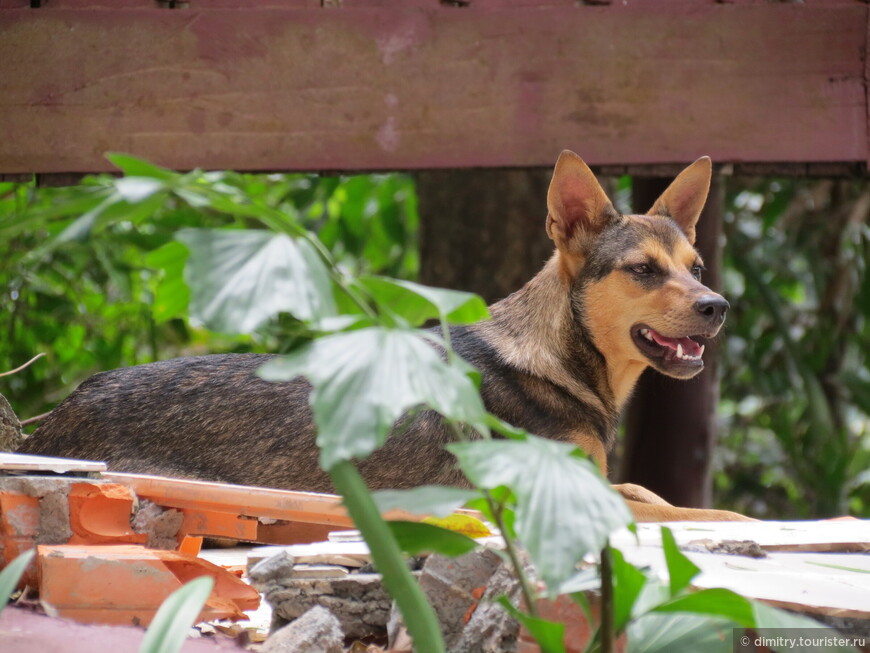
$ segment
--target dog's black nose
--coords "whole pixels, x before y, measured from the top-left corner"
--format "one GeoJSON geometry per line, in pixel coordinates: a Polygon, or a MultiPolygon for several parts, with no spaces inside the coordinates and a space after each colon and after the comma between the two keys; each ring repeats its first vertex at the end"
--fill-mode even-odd
{"type": "Polygon", "coordinates": [[[704,294],[696,303],[694,307],[696,311],[713,323],[717,324],[723,321],[727,310],[730,306],[728,302],[721,296],[714,294],[704,294]]]}

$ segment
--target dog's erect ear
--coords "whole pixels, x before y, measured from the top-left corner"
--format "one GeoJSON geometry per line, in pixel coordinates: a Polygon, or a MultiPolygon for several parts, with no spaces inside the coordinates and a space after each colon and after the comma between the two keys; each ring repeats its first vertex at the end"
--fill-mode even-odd
{"type": "Polygon", "coordinates": [[[569,252],[572,238],[578,231],[586,235],[593,235],[597,233],[613,219],[619,215],[589,168],[577,154],[568,150],[564,150],[557,161],[549,188],[547,202],[548,206],[547,233],[561,251],[569,252]]]}
{"type": "Polygon", "coordinates": [[[695,227],[704,205],[710,188],[712,169],[711,159],[705,156],[700,158],[680,173],[653,205],[648,214],[668,217],[674,220],[680,227],[690,242],[694,245],[695,237],[695,227]]]}

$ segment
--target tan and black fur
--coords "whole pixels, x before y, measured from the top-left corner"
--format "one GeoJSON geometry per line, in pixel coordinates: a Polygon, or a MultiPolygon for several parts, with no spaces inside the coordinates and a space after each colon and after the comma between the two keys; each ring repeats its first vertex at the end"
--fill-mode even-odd
{"type": "MultiPolygon", "coordinates": [[[[700,257],[693,247],[695,227],[710,185],[711,162],[703,157],[681,173],[646,215],[620,215],[583,161],[572,152],[564,151],[557,162],[548,195],[547,231],[557,248],[541,272],[516,293],[491,306],[492,320],[450,329],[455,349],[483,374],[482,394],[487,408],[502,419],[539,435],[576,444],[592,456],[606,474],[606,452],[612,447],[619,416],[641,372],[650,365],[670,376],[689,379],[703,369],[702,359],[677,359],[674,342],[696,354],[699,348],[686,339],[715,337],[723,323],[727,302],[699,281],[700,257]]],[[[245,354],[184,358],[96,374],[62,402],[19,451],[108,461],[111,469],[310,491],[330,491],[328,476],[320,468],[308,398],[310,387],[303,379],[272,385],[253,374],[270,356],[245,354]]],[[[372,488],[400,488],[426,484],[466,484],[445,446],[451,436],[437,415],[427,410],[414,417],[410,427],[359,465],[372,488]]],[[[675,508],[642,487],[617,486],[639,520],[725,520],[742,518],[731,512],[675,508]]]]}

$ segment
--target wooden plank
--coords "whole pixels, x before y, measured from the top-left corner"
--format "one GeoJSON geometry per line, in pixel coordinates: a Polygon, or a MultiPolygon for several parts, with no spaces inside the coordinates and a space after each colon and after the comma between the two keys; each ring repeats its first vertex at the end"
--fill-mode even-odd
{"type": "Polygon", "coordinates": [[[317,564],[335,564],[350,567],[359,567],[371,561],[370,550],[365,542],[332,542],[326,541],[308,544],[299,544],[287,546],[273,546],[255,547],[248,552],[248,569],[261,560],[285,551],[296,563],[317,564]]]}
{"type": "Polygon", "coordinates": [[[217,512],[234,512],[242,516],[284,520],[295,522],[326,524],[339,528],[353,528],[353,523],[341,503],[341,498],[336,495],[289,491],[265,488],[122,473],[104,473],[102,479],[129,486],[140,499],[148,499],[161,506],[183,510],[213,510],[217,512]]]}
{"type": "MultiPolygon", "coordinates": [[[[672,531],[679,546],[686,546],[697,540],[712,540],[713,542],[751,540],[767,551],[839,552],[870,552],[870,520],[841,520],[808,521],[720,522],[677,522],[666,524],[672,531]]],[[[642,545],[658,546],[660,542],[660,530],[658,524],[638,524],[638,535],[642,545]]],[[[626,531],[614,537],[614,545],[618,548],[634,540],[634,536],[626,531]]]]}
{"type": "MultiPolygon", "coordinates": [[[[127,473],[109,472],[101,474],[102,479],[128,486],[141,499],[148,499],[163,507],[195,511],[208,511],[237,515],[243,518],[257,518],[333,526],[335,530],[353,528],[353,522],[343,506],[341,497],[337,495],[284,490],[127,473]]],[[[386,519],[419,521],[423,517],[398,510],[390,510],[382,514],[386,519]]],[[[482,515],[478,511],[461,509],[455,512],[482,520],[482,515]]]]}
{"type": "Polygon", "coordinates": [[[7,472],[23,473],[28,472],[51,472],[59,474],[74,472],[90,473],[105,472],[107,468],[106,464],[101,462],[31,455],[12,453],[0,453],[0,474],[7,472]]]}
{"type": "MultiPolygon", "coordinates": [[[[810,614],[863,619],[870,619],[870,561],[863,555],[795,553],[773,553],[762,559],[720,554],[687,552],[687,556],[701,569],[701,574],[691,582],[695,588],[727,588],[747,597],[757,599],[776,606],[810,614]]],[[[667,567],[661,547],[639,546],[619,547],[628,561],[637,566],[650,566],[667,578],[667,567]]]]}
{"type": "Polygon", "coordinates": [[[199,167],[251,170],[362,170],[489,166],[551,166],[561,148],[575,148],[589,163],[603,165],[683,163],[708,153],[718,162],[866,162],[868,149],[864,61],[868,7],[860,3],[763,4],[649,2],[561,8],[556,2],[509,9],[497,5],[457,8],[415,3],[410,8],[224,9],[192,5],[192,9],[0,9],[0,173],[92,172],[111,169],[102,153],[113,150],[126,151],[176,169],[199,167]]]}

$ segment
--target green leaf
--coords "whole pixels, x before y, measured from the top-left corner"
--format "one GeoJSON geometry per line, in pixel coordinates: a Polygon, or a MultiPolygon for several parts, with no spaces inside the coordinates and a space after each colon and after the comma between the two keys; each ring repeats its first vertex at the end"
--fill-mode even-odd
{"type": "Polygon", "coordinates": [[[700,569],[679,550],[672,532],[669,528],[662,526],[661,531],[662,542],[669,575],[669,583],[671,596],[675,596],[689,585],[692,579],[700,573],[700,569]]]}
{"type": "Polygon", "coordinates": [[[192,318],[201,322],[211,330],[224,333],[250,333],[283,310],[304,321],[335,315],[328,270],[308,242],[263,230],[224,230],[182,229],[175,237],[188,247],[190,254],[185,271],[185,279],[191,291],[190,313],[192,318]]]}
{"type": "Polygon", "coordinates": [[[28,566],[36,553],[36,549],[34,548],[20,554],[5,566],[0,574],[0,612],[2,612],[28,566]]]}
{"type": "Polygon", "coordinates": [[[408,281],[373,276],[361,278],[361,283],[382,309],[402,317],[412,326],[417,326],[430,319],[441,318],[450,323],[457,324],[467,324],[490,318],[488,310],[483,299],[472,293],[429,287],[408,281]]]}
{"type": "Polygon", "coordinates": [[[152,268],[162,270],[163,273],[158,281],[152,306],[152,312],[156,321],[160,323],[175,317],[186,314],[190,298],[190,290],[183,278],[184,269],[188,254],[188,249],[181,243],[177,241],[172,241],[159,248],[148,253],[145,257],[145,264],[152,268]]]}
{"type": "Polygon", "coordinates": [[[428,485],[405,490],[384,490],[373,492],[373,497],[379,509],[382,513],[392,509],[398,509],[416,515],[430,515],[441,517],[449,515],[469,501],[480,496],[477,491],[453,487],[428,485]]]}
{"type": "Polygon", "coordinates": [[[288,355],[271,361],[260,368],[259,375],[268,381],[284,381],[303,374],[313,385],[310,401],[318,430],[317,442],[321,450],[320,463],[327,470],[339,461],[365,457],[383,444],[395,421],[407,410],[420,405],[426,405],[452,420],[468,423],[485,433],[485,410],[472,379],[456,366],[447,364],[422,333],[409,330],[370,327],[354,331],[326,336],[305,345],[288,355]]]}
{"type": "Polygon", "coordinates": [[[648,614],[632,622],[627,628],[628,642],[628,653],[672,653],[680,651],[696,651],[706,653],[726,653],[732,650],[732,636],[733,622],[689,614],[648,614]]]}
{"type": "Polygon", "coordinates": [[[118,202],[119,198],[114,192],[97,205],[76,219],[59,234],[52,241],[54,245],[71,241],[80,241],[84,240],[89,236],[95,225],[97,220],[107,208],[118,202]]]}
{"type": "Polygon", "coordinates": [[[479,546],[475,540],[465,535],[433,525],[419,522],[401,521],[387,521],[388,524],[402,551],[411,555],[418,555],[422,553],[436,553],[450,557],[460,556],[473,550],[479,546]]]}
{"type": "Polygon", "coordinates": [[[705,615],[727,619],[745,627],[755,627],[755,613],[751,601],[729,590],[719,588],[702,590],[682,595],[653,608],[653,612],[661,613],[672,612],[686,612],[705,615]]]}
{"type": "Polygon", "coordinates": [[[166,181],[172,179],[178,175],[170,170],[157,166],[146,161],[126,154],[118,153],[107,153],[106,158],[128,176],[147,177],[166,181]]]}
{"type": "Polygon", "coordinates": [[[622,553],[616,549],[611,549],[614,593],[614,630],[617,634],[624,629],[635,612],[635,605],[638,598],[647,581],[646,577],[642,572],[626,561],[622,553]]]}
{"type": "Polygon", "coordinates": [[[602,549],[609,534],[632,521],[632,516],[622,499],[601,476],[597,468],[576,448],[568,444],[528,435],[526,440],[489,440],[449,444],[448,449],[457,456],[461,468],[475,485],[489,490],[505,484],[516,494],[517,506],[515,527],[519,538],[529,553],[536,569],[551,595],[555,595],[561,582],[574,575],[576,565],[587,553],[596,553],[602,549]]]}
{"type": "Polygon", "coordinates": [[[565,653],[564,641],[565,633],[565,624],[553,622],[526,614],[515,607],[506,596],[501,596],[496,600],[506,611],[524,626],[535,639],[540,647],[542,653],[565,653]]]}
{"type": "MultiPolygon", "coordinates": [[[[758,629],[766,628],[773,629],[821,628],[822,624],[814,619],[770,606],[759,601],[746,600],[750,603],[753,613],[753,623],[750,627],[758,629]]],[[[849,648],[847,650],[853,651],[855,649],[849,648]]]]}
{"type": "Polygon", "coordinates": [[[215,581],[209,576],[202,576],[191,581],[174,592],[162,603],[146,633],[138,653],[176,653],[181,650],[189,630],[195,621],[212,590],[215,581]]]}

